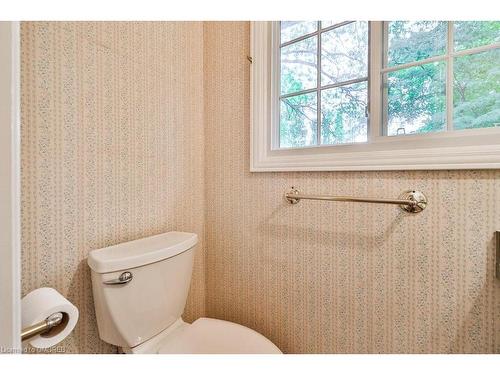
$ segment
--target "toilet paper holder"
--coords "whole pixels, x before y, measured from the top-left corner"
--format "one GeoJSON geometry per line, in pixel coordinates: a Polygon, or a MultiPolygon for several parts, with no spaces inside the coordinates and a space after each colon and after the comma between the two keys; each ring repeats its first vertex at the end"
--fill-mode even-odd
{"type": "Polygon", "coordinates": [[[21,334],[21,340],[23,341],[33,337],[39,334],[45,333],[49,331],[53,328],[59,325],[63,322],[64,316],[63,312],[57,312],[52,314],[42,321],[29,327],[23,328],[21,334]]]}

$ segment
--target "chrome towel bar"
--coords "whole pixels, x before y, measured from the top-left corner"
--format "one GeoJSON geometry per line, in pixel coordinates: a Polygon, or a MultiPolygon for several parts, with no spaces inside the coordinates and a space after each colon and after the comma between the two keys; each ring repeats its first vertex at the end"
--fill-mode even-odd
{"type": "Polygon", "coordinates": [[[354,202],[379,203],[388,204],[395,204],[400,206],[400,208],[407,212],[416,213],[423,211],[427,205],[427,198],[422,192],[414,190],[409,190],[402,193],[398,199],[372,198],[362,197],[340,196],[316,195],[309,195],[301,194],[297,188],[292,187],[285,192],[285,199],[291,204],[295,204],[299,203],[301,199],[314,200],[331,201],[354,202]]]}
{"type": "Polygon", "coordinates": [[[23,329],[21,333],[21,340],[23,341],[27,339],[31,338],[39,334],[48,332],[48,331],[57,326],[63,322],[63,313],[58,312],[53,314],[52,314],[44,320],[40,322],[29,327],[23,329]]]}

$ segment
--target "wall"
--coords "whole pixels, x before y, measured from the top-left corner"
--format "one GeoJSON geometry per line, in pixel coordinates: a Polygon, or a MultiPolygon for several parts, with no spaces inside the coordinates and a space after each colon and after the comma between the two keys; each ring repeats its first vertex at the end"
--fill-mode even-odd
{"type": "Polygon", "coordinates": [[[293,173],[249,173],[249,61],[249,24],[245,22],[204,23],[206,206],[207,295],[207,315],[244,324],[268,336],[287,353],[500,353],[500,282],[494,278],[493,233],[500,228],[500,171],[452,171],[293,173]],[[284,189],[295,184],[305,192],[387,197],[396,197],[405,189],[412,188],[425,191],[431,203],[423,213],[416,215],[403,214],[396,206],[305,201],[291,207],[282,198],[284,189]]]}
{"type": "MultiPolygon", "coordinates": [[[[92,353],[114,352],[115,348],[99,340],[93,307],[90,274],[86,261],[89,250],[175,229],[196,232],[203,239],[203,95],[203,23],[90,23],[23,22],[22,27],[22,256],[22,295],[38,287],[47,286],[56,288],[80,309],[80,319],[73,334],[61,343],[61,349],[67,352],[92,353]]],[[[185,318],[190,321],[204,314],[204,246],[201,242],[196,257],[194,275],[185,318]]]]}
{"type": "Polygon", "coordinates": [[[268,336],[287,353],[500,352],[500,284],[494,277],[493,231],[500,228],[500,171],[450,171],[301,173],[249,173],[249,25],[246,21],[195,23],[22,23],[22,204],[23,294],[40,286],[54,286],[77,305],[82,315],[74,333],[60,345],[66,352],[111,352],[116,349],[98,340],[86,256],[91,249],[173,229],[198,232],[204,240],[197,256],[186,316],[189,321],[203,314],[244,324],[268,336]],[[423,213],[413,216],[402,214],[397,207],[365,204],[304,202],[289,207],[282,199],[284,189],[294,184],[306,192],[396,197],[405,188],[423,189],[431,203],[423,213]]]}

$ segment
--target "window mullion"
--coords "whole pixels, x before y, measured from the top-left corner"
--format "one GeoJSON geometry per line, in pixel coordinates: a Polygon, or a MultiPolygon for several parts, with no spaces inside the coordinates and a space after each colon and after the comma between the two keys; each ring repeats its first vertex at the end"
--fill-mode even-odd
{"type": "Polygon", "coordinates": [[[457,57],[480,53],[492,50],[492,49],[496,49],[500,48],[500,43],[493,43],[495,44],[490,44],[476,47],[468,49],[457,51],[453,51],[452,53],[452,57],[457,57]]]}
{"type": "MultiPolygon", "coordinates": [[[[432,57],[421,60],[409,62],[404,64],[396,65],[388,67],[387,64],[387,51],[388,50],[384,49],[384,68],[382,68],[382,73],[390,73],[395,71],[407,69],[412,67],[419,66],[440,61],[444,61],[448,58],[447,54],[432,57]]],[[[383,44],[386,45],[386,39],[383,44]]]]}
{"type": "Polygon", "coordinates": [[[271,54],[271,70],[270,68],[271,75],[270,79],[271,85],[270,89],[271,93],[271,104],[270,108],[271,116],[271,148],[279,148],[281,143],[280,122],[281,117],[280,114],[281,100],[280,96],[281,90],[281,61],[280,57],[281,51],[281,40],[280,27],[281,21],[271,23],[271,36],[270,40],[271,54]]]}
{"type": "Polygon", "coordinates": [[[364,77],[363,77],[352,79],[346,81],[342,81],[337,83],[328,84],[319,88],[319,90],[327,90],[333,88],[349,85],[356,83],[368,81],[369,79],[370,78],[366,76],[364,77]]]}
{"type": "MultiPolygon", "coordinates": [[[[383,91],[382,99],[383,97],[382,108],[382,117],[381,130],[380,135],[387,136],[388,132],[388,85],[384,79],[383,74],[380,75],[381,83],[381,88],[383,91]]],[[[382,69],[384,69],[388,66],[389,40],[389,21],[383,21],[382,24],[382,49],[383,53],[382,58],[382,69]]]]}
{"type": "Polygon", "coordinates": [[[371,142],[375,141],[382,133],[382,128],[383,124],[382,119],[382,101],[380,95],[382,91],[382,76],[381,72],[382,68],[382,58],[383,50],[382,45],[383,35],[383,22],[377,21],[370,22],[369,35],[369,101],[369,116],[368,141],[371,142]]]}
{"type": "Polygon", "coordinates": [[[446,113],[447,131],[453,131],[453,61],[454,39],[454,31],[453,22],[449,21],[447,25],[448,29],[447,38],[447,65],[446,88],[446,113]]]}
{"type": "Polygon", "coordinates": [[[317,38],[317,88],[316,86],[317,92],[317,145],[321,145],[321,89],[320,91],[321,83],[321,40],[322,38],[320,21],[318,21],[317,25],[318,31],[317,38]]]}
{"type": "Polygon", "coordinates": [[[278,95],[278,98],[281,99],[286,99],[286,98],[300,95],[312,93],[318,90],[316,89],[318,88],[310,88],[312,89],[308,89],[297,91],[292,92],[280,95],[278,95]]]}

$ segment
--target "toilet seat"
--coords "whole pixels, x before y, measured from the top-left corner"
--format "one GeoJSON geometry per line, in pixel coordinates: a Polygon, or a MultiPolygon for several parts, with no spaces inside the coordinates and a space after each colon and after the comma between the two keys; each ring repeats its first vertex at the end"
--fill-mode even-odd
{"type": "Polygon", "coordinates": [[[254,330],[238,324],[218,319],[204,318],[200,318],[191,324],[176,330],[159,343],[157,352],[161,354],[281,354],[282,352],[268,339],[254,330]]]}

